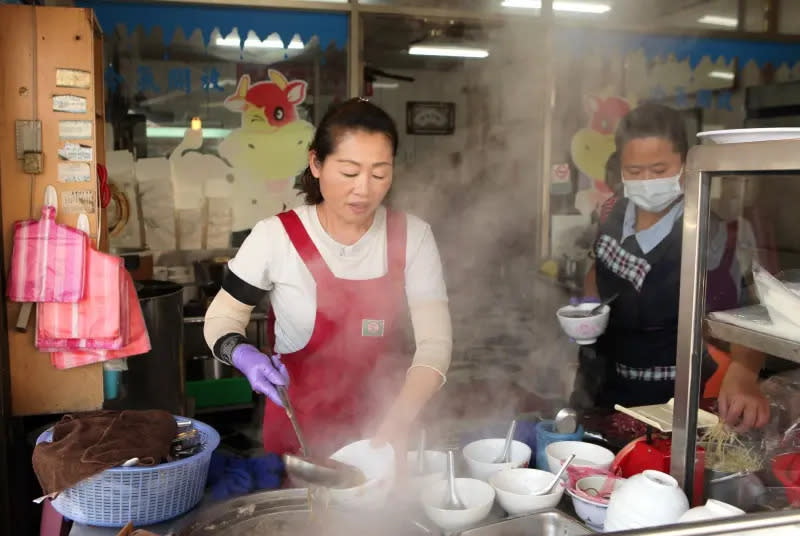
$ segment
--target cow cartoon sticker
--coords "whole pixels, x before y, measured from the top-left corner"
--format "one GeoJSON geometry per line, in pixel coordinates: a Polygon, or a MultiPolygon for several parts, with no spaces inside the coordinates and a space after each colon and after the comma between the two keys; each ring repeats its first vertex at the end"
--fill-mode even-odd
{"type": "Polygon", "coordinates": [[[224,104],[227,109],[240,115],[240,127],[231,131],[219,144],[216,154],[202,152],[202,130],[187,129],[183,140],[170,157],[176,193],[182,190],[181,183],[204,181],[207,197],[230,197],[233,215],[233,231],[250,229],[260,220],[300,204],[302,200],[294,188],[295,177],[307,166],[308,149],[314,133],[314,126],[300,117],[298,106],[304,102],[307,94],[307,82],[300,80],[289,80],[277,70],[269,69],[268,80],[252,83],[249,75],[244,75],[239,79],[235,92],[225,99],[224,104]]]}

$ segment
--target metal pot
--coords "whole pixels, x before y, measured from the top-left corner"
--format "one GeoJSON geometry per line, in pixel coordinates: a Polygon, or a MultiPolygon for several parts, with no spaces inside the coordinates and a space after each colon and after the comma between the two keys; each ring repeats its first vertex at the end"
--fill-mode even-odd
{"type": "Polygon", "coordinates": [[[216,379],[228,378],[232,376],[232,367],[224,364],[210,355],[194,355],[191,359],[188,365],[187,377],[193,380],[216,379]]]}
{"type": "Polygon", "coordinates": [[[766,489],[759,477],[751,472],[727,472],[705,469],[704,476],[706,497],[724,502],[737,507],[747,512],[751,512],[757,509],[761,501],[762,496],[766,493],[766,489]]]}
{"type": "Polygon", "coordinates": [[[219,291],[222,287],[223,282],[228,270],[228,258],[217,258],[194,262],[195,281],[205,301],[212,299],[219,291]]]}

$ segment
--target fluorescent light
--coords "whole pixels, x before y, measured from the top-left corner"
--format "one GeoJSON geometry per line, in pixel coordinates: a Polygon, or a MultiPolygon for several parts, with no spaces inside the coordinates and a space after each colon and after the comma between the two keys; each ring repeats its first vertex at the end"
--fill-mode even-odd
{"type": "Polygon", "coordinates": [[[714,70],[716,71],[711,71],[708,75],[709,77],[714,78],[725,80],[734,80],[735,76],[735,73],[730,71],[718,71],[714,70]]]}
{"type": "Polygon", "coordinates": [[[489,51],[482,49],[469,47],[449,46],[444,45],[440,46],[416,45],[409,47],[409,55],[433,56],[455,57],[472,58],[485,58],[489,56],[489,51]]]}
{"type": "Polygon", "coordinates": [[[704,24],[712,25],[735,28],[738,24],[738,19],[734,17],[729,17],[714,15],[704,15],[697,20],[697,22],[704,24]]]}
{"type": "MultiPolygon", "coordinates": [[[[599,14],[608,13],[611,9],[611,5],[591,2],[569,1],[561,1],[557,0],[553,2],[553,9],[556,11],[579,13],[599,14]]],[[[541,0],[504,0],[501,5],[508,8],[541,9],[542,4],[541,0]]]]}
{"type": "Polygon", "coordinates": [[[248,36],[244,43],[244,47],[252,49],[284,49],[284,44],[277,33],[272,33],[262,42],[252,30],[248,33],[248,36]]]}
{"type": "Polygon", "coordinates": [[[288,46],[288,49],[304,49],[304,45],[301,38],[298,34],[294,34],[294,35],[288,46]]]}
{"type": "Polygon", "coordinates": [[[235,27],[227,37],[218,36],[215,40],[216,46],[234,48],[241,48],[242,44],[238,32],[238,31],[235,27]]]}
{"type": "Polygon", "coordinates": [[[377,82],[373,82],[372,87],[375,89],[396,89],[400,86],[398,82],[381,82],[375,81],[377,82]]]}
{"type": "MultiPolygon", "coordinates": [[[[187,129],[183,127],[154,127],[148,126],[146,129],[146,138],[183,138],[187,129]]],[[[207,128],[202,130],[204,138],[224,138],[230,133],[230,129],[216,128],[207,128]]]]}

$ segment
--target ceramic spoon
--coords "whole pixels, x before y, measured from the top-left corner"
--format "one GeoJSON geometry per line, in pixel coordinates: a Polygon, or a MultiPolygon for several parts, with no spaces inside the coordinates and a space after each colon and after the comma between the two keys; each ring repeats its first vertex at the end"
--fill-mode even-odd
{"type": "Polygon", "coordinates": [[[531,495],[545,495],[551,493],[552,491],[559,482],[561,477],[567,469],[570,464],[572,463],[576,456],[575,454],[572,454],[563,464],[560,470],[556,473],[554,477],[548,486],[539,490],[532,492],[531,495]]]}
{"type": "Polygon", "coordinates": [[[504,448],[502,453],[499,457],[495,459],[493,463],[510,463],[511,447],[512,443],[517,424],[517,420],[515,418],[511,423],[508,430],[505,441],[504,448]]]}
{"type": "Polygon", "coordinates": [[[454,454],[451,449],[448,453],[448,492],[443,505],[443,509],[450,510],[465,510],[466,507],[457,495],[455,483],[455,469],[454,454]]]}

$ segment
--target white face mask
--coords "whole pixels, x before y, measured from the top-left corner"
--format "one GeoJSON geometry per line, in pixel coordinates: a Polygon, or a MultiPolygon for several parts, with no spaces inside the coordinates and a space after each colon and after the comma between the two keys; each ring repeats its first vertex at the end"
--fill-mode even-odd
{"type": "Polygon", "coordinates": [[[683,169],[675,176],[662,178],[641,180],[626,180],[623,176],[624,193],[625,197],[629,198],[636,206],[643,210],[656,213],[662,211],[668,207],[677,199],[682,195],[682,188],[680,182],[681,176],[683,169]]]}

